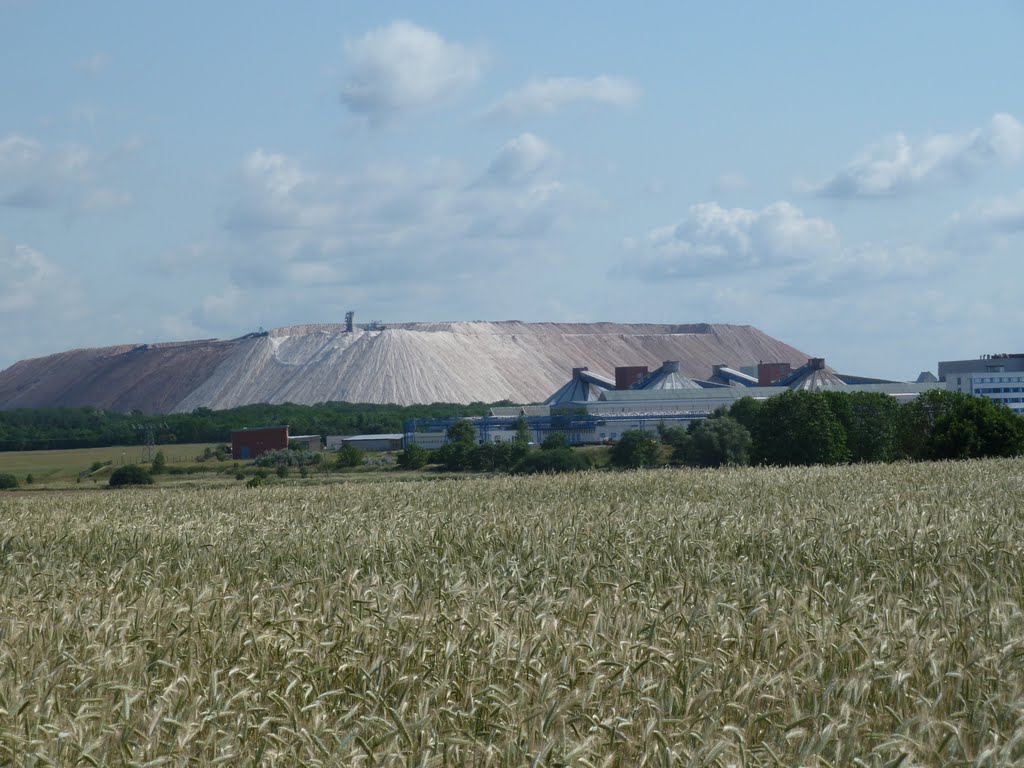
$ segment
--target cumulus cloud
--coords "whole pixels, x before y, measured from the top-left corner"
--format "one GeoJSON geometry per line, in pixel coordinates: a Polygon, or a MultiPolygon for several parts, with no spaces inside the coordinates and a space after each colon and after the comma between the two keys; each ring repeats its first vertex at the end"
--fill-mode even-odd
{"type": "Polygon", "coordinates": [[[407,21],[396,21],[388,26],[372,30],[360,39],[346,42],[345,49],[348,73],[341,90],[341,101],[353,113],[365,117],[375,124],[386,122],[399,112],[434,105],[476,82],[479,78],[483,67],[483,56],[469,47],[446,41],[436,33],[407,21]]]}
{"type": "Polygon", "coordinates": [[[641,274],[650,279],[667,279],[752,269],[823,257],[837,250],[839,239],[835,227],[826,220],[809,217],[790,203],[781,201],[757,210],[741,208],[726,209],[714,202],[695,204],[678,224],[653,229],[643,241],[630,241],[634,255],[626,269],[639,269],[641,274]]]}
{"type": "Polygon", "coordinates": [[[604,106],[623,108],[631,106],[640,96],[640,88],[631,81],[621,77],[599,76],[590,78],[574,77],[563,77],[533,80],[522,87],[509,93],[483,111],[483,117],[506,117],[519,118],[539,113],[551,113],[573,104],[589,103],[604,106]]]}
{"type": "Polygon", "coordinates": [[[63,207],[73,211],[94,212],[124,206],[131,202],[130,194],[112,188],[109,167],[113,158],[131,149],[126,147],[104,156],[78,145],[48,146],[34,139],[18,135],[10,135],[0,139],[0,206],[37,209],[63,207]]]}
{"type": "Polygon", "coordinates": [[[955,213],[950,220],[955,229],[967,232],[987,231],[994,234],[1003,233],[1024,233],[1024,189],[1014,197],[1001,197],[979,202],[965,211],[955,213]]]}
{"type": "Polygon", "coordinates": [[[679,224],[654,229],[645,237],[626,241],[627,256],[614,273],[619,276],[633,276],[649,281],[735,278],[736,283],[747,284],[754,279],[758,291],[788,295],[842,295],[871,286],[930,276],[956,259],[951,252],[888,242],[845,244],[832,222],[810,216],[784,200],[757,210],[740,208],[726,209],[713,202],[694,205],[679,224]]]}
{"type": "Polygon", "coordinates": [[[12,313],[31,309],[42,301],[52,283],[59,278],[60,270],[41,253],[24,244],[12,244],[0,238],[0,273],[5,277],[0,283],[0,313],[12,313]]]}
{"type": "Polygon", "coordinates": [[[936,184],[969,181],[990,167],[1016,163],[1024,154],[1024,126],[1011,115],[999,113],[983,126],[962,134],[936,134],[914,141],[900,132],[868,147],[858,155],[840,172],[813,190],[817,196],[844,199],[893,197],[909,194],[936,184]]]}
{"type": "Polygon", "coordinates": [[[550,164],[554,156],[552,148],[545,142],[533,134],[527,132],[509,141],[503,146],[484,173],[483,180],[487,183],[503,185],[520,184],[531,181],[550,164]]]}
{"type": "Polygon", "coordinates": [[[1024,188],[1017,195],[980,200],[964,210],[958,211],[949,218],[946,234],[947,245],[963,254],[973,256],[986,251],[997,251],[1001,248],[1012,248],[1019,245],[1019,239],[1024,233],[1024,188]]]}
{"type": "Polygon", "coordinates": [[[237,195],[224,220],[237,258],[230,257],[233,283],[247,290],[276,283],[297,286],[388,284],[445,280],[452,273],[484,275],[535,259],[544,242],[559,233],[575,209],[574,190],[548,174],[549,161],[556,151],[532,134],[524,134],[503,145],[484,169],[476,171],[437,160],[416,166],[378,164],[349,175],[315,170],[290,156],[258,149],[245,158],[237,178],[237,195]]]}

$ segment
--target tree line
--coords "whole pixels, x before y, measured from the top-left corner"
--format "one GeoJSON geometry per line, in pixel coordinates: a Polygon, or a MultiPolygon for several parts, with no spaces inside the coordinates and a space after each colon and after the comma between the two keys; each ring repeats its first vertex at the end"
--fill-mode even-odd
{"type": "Polygon", "coordinates": [[[670,446],[672,463],[702,466],[758,464],[767,465],[799,465],[1010,457],[1024,454],[1024,419],[1002,404],[976,396],[936,388],[903,405],[885,394],[860,392],[789,392],[764,400],[745,398],[686,429],[672,428],[661,431],[661,440],[670,446]]]}
{"type": "MultiPolygon", "coordinates": [[[[1024,417],[989,399],[939,389],[928,391],[906,405],[883,393],[790,391],[764,400],[744,398],[687,427],[661,427],[657,434],[640,430],[625,431],[608,455],[609,465],[619,468],[637,468],[669,464],[708,467],[755,464],[776,466],[1007,457],[1024,455],[1024,417]]],[[[430,463],[449,471],[553,472],[586,469],[590,459],[571,450],[562,434],[552,433],[538,451],[530,448],[526,423],[521,419],[517,439],[507,443],[477,444],[475,430],[469,421],[456,422],[448,431],[448,442],[432,453],[418,446],[409,446],[399,460],[400,465],[413,470],[430,463]]]]}
{"type": "Polygon", "coordinates": [[[314,405],[281,404],[277,405],[258,404],[223,410],[200,408],[189,413],[148,416],[139,412],[119,413],[90,408],[52,408],[0,411],[0,451],[66,449],[143,444],[146,439],[144,425],[159,425],[154,428],[156,443],[214,443],[227,442],[233,429],[288,423],[292,434],[342,435],[396,433],[403,432],[406,419],[463,417],[485,415],[492,406],[512,404],[504,401],[492,404],[476,403],[468,405],[440,403],[408,406],[332,402],[314,405]]]}

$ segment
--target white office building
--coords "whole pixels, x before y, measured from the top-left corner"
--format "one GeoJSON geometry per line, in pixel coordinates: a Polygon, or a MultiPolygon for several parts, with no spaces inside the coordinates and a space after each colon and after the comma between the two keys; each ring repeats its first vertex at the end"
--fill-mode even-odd
{"type": "Polygon", "coordinates": [[[939,363],[939,379],[946,384],[947,389],[988,398],[994,401],[1004,404],[1019,414],[1024,414],[1024,354],[1001,354],[982,357],[974,360],[948,361],[939,363]]]}

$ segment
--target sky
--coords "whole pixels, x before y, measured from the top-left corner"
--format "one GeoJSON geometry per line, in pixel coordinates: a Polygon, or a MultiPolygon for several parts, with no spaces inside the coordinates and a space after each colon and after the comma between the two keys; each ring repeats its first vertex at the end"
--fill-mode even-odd
{"type": "Polygon", "coordinates": [[[399,2],[56,2],[0,0],[0,366],[76,347],[234,336],[285,325],[342,321],[350,308],[359,322],[490,320],[751,324],[846,373],[911,380],[943,360],[1024,350],[1024,2],[646,2],[403,3],[399,2]]]}

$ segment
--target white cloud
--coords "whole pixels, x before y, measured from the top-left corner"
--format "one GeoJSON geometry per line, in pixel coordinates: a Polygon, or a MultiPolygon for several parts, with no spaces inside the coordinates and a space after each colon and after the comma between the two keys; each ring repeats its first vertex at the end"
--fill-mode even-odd
{"type": "Polygon", "coordinates": [[[36,140],[17,135],[11,135],[0,139],[0,206],[37,209],[62,207],[72,211],[93,212],[122,207],[131,203],[131,195],[112,188],[109,177],[111,160],[133,150],[131,146],[121,147],[106,155],[100,155],[79,145],[48,146],[36,140]]]}
{"type": "Polygon", "coordinates": [[[970,180],[992,166],[1014,164],[1024,155],[1024,126],[1010,114],[995,114],[986,125],[963,134],[937,134],[913,141],[900,132],[866,148],[835,176],[812,190],[819,196],[845,199],[893,197],[908,194],[932,185],[970,180]]]}
{"type": "Polygon", "coordinates": [[[495,184],[505,185],[520,184],[531,181],[550,164],[554,156],[552,148],[540,138],[527,132],[507,142],[492,161],[484,175],[484,181],[495,184]]]}
{"type": "Polygon", "coordinates": [[[401,20],[369,32],[361,38],[345,44],[348,73],[341,91],[341,100],[349,110],[368,119],[376,125],[385,122],[401,111],[435,105],[476,82],[480,77],[483,65],[483,55],[467,47],[446,41],[436,33],[407,21],[401,20]]]}
{"type": "Polygon", "coordinates": [[[1006,233],[1024,233],[1024,188],[1015,197],[1005,198],[996,198],[979,202],[965,211],[955,213],[950,222],[956,230],[967,233],[973,232],[979,234],[986,232],[993,234],[1006,233]]]}
{"type": "Polygon", "coordinates": [[[551,113],[571,104],[588,103],[621,108],[629,107],[639,99],[640,88],[629,80],[621,77],[599,76],[594,78],[564,77],[533,80],[522,87],[509,93],[483,111],[483,117],[506,117],[519,118],[538,113],[551,113]]]}
{"type": "Polygon", "coordinates": [[[980,200],[964,210],[954,213],[949,219],[946,234],[947,243],[966,257],[971,257],[983,252],[1002,252],[1010,258],[1013,248],[1019,248],[1020,237],[1024,234],[1024,188],[1017,195],[980,200]]]}
{"type": "Polygon", "coordinates": [[[701,279],[731,280],[734,285],[751,285],[754,280],[759,293],[786,295],[842,295],[868,286],[932,276],[955,259],[950,252],[884,242],[846,245],[832,222],[810,216],[784,200],[757,210],[740,208],[726,209],[713,202],[694,205],[679,224],[654,229],[644,238],[627,238],[623,243],[626,256],[613,273],[617,276],[633,276],[649,282],[701,279]]]}
{"type": "Polygon", "coordinates": [[[24,311],[33,308],[43,300],[52,284],[59,279],[60,270],[46,259],[44,255],[28,246],[21,244],[12,244],[0,238],[0,273],[5,277],[0,283],[0,313],[11,313],[24,311]]]}
{"type": "Polygon", "coordinates": [[[555,150],[532,134],[523,134],[502,146],[485,169],[474,172],[454,164],[435,160],[418,166],[375,165],[353,175],[312,170],[291,156],[259,150],[246,157],[239,175],[237,198],[228,210],[224,224],[230,236],[225,260],[233,283],[245,290],[258,290],[275,284],[322,290],[356,286],[392,287],[403,284],[449,284],[452,273],[489,279],[503,271],[539,262],[551,239],[558,236],[578,206],[579,194],[547,172],[555,150]]]}
{"type": "Polygon", "coordinates": [[[809,217],[790,203],[781,201],[757,210],[740,208],[726,209],[713,202],[694,205],[680,223],[652,230],[642,242],[633,241],[634,251],[639,250],[623,268],[627,271],[638,270],[649,279],[681,278],[696,275],[747,270],[827,257],[838,249],[839,238],[834,226],[826,220],[809,217]]]}

